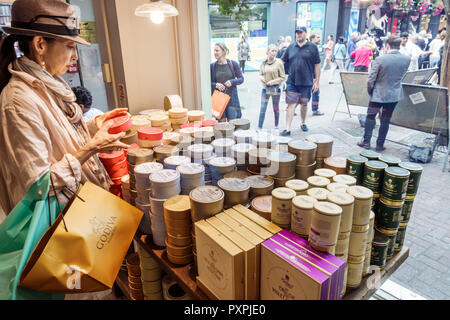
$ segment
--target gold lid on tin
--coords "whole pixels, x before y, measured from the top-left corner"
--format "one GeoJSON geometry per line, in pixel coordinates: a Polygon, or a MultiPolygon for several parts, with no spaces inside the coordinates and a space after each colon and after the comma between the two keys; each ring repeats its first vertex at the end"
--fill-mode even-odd
{"type": "Polygon", "coordinates": [[[318,201],[316,198],[309,196],[304,195],[301,195],[294,197],[292,200],[293,205],[300,208],[305,209],[313,209],[315,203],[319,202],[318,201]]]}
{"type": "Polygon", "coordinates": [[[185,213],[190,211],[190,203],[189,196],[185,195],[177,195],[166,200],[163,204],[164,209],[175,213],[185,213]]]}
{"type": "Polygon", "coordinates": [[[224,178],[233,178],[246,179],[246,178],[251,176],[251,174],[245,171],[239,170],[237,171],[235,171],[227,173],[224,176],[224,178]]]}
{"type": "Polygon", "coordinates": [[[359,264],[364,262],[365,256],[366,255],[358,256],[353,256],[349,255],[348,254],[347,263],[355,264],[359,264]]]}
{"type": "Polygon", "coordinates": [[[357,181],[353,176],[342,174],[340,174],[333,177],[333,181],[337,183],[340,183],[348,185],[355,185],[357,181]]]}
{"type": "Polygon", "coordinates": [[[274,180],[272,177],[260,175],[251,175],[245,179],[249,184],[251,188],[264,188],[272,186],[274,184],[274,180]]]}
{"type": "Polygon", "coordinates": [[[270,195],[266,195],[264,196],[258,196],[253,199],[251,203],[251,207],[260,212],[269,213],[271,213],[272,203],[272,196],[270,195]]]}
{"type": "Polygon", "coordinates": [[[244,179],[232,178],[223,178],[218,181],[217,185],[222,189],[228,191],[244,191],[249,189],[250,187],[249,183],[245,180],[244,179]]]}
{"type": "Polygon", "coordinates": [[[273,190],[272,191],[272,196],[278,199],[283,200],[289,200],[295,197],[296,196],[296,192],[293,190],[288,188],[282,187],[280,187],[273,190]]]}
{"type": "Polygon", "coordinates": [[[329,190],[331,192],[337,192],[346,193],[347,190],[349,186],[345,184],[333,182],[328,185],[327,186],[327,190],[329,190]]]}
{"type": "Polygon", "coordinates": [[[331,181],[328,179],[323,177],[317,176],[312,176],[306,179],[309,185],[316,187],[320,187],[325,188],[331,181]]]}
{"type": "Polygon", "coordinates": [[[285,184],[286,187],[291,189],[297,192],[299,192],[307,190],[309,188],[309,184],[306,181],[298,179],[294,179],[287,181],[285,184]]]}
{"type": "Polygon", "coordinates": [[[360,233],[364,233],[368,231],[370,226],[370,224],[362,225],[357,225],[353,224],[352,227],[352,228],[351,232],[360,233]]]}
{"type": "Polygon", "coordinates": [[[379,226],[375,224],[375,230],[376,230],[381,233],[388,236],[392,236],[397,234],[397,229],[386,229],[379,226]]]}
{"type": "Polygon", "coordinates": [[[372,198],[373,196],[373,192],[369,189],[365,187],[361,186],[352,186],[347,189],[347,193],[348,193],[357,199],[362,199],[360,200],[372,198]]]}
{"type": "Polygon", "coordinates": [[[157,155],[160,154],[168,156],[174,155],[178,153],[180,151],[178,147],[170,145],[161,145],[163,146],[158,146],[153,149],[154,151],[157,155]]]}
{"type": "Polygon", "coordinates": [[[327,200],[327,196],[330,192],[326,189],[324,188],[320,188],[314,187],[316,188],[311,188],[306,191],[308,196],[312,197],[320,201],[325,201],[327,200]]]}
{"type": "Polygon", "coordinates": [[[351,195],[347,193],[339,192],[330,192],[327,196],[327,200],[338,205],[346,206],[351,204],[354,203],[355,198],[351,195]]]}
{"type": "Polygon", "coordinates": [[[154,151],[151,149],[143,148],[139,148],[137,149],[129,150],[127,153],[127,159],[130,164],[134,164],[138,161],[142,161],[145,160],[145,162],[150,161],[154,158],[153,157],[154,151]]]}
{"type": "Polygon", "coordinates": [[[321,169],[316,169],[314,172],[315,176],[320,176],[325,178],[330,179],[336,175],[336,172],[334,170],[323,168],[319,168],[321,169]]]}
{"type": "Polygon", "coordinates": [[[194,189],[190,192],[189,196],[193,201],[201,203],[213,203],[218,201],[224,198],[224,194],[223,190],[218,187],[214,186],[199,186],[194,189]]]}
{"type": "Polygon", "coordinates": [[[313,209],[322,214],[329,215],[333,215],[333,216],[342,214],[342,208],[335,204],[330,202],[324,201],[318,201],[318,202],[314,204],[313,209]]]}

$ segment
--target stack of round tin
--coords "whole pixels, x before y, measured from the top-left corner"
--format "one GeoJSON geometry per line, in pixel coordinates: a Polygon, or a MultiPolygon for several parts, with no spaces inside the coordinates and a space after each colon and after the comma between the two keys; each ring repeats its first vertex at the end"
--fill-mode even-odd
{"type": "Polygon", "coordinates": [[[251,143],[252,139],[252,138],[256,133],[256,132],[250,129],[248,130],[238,130],[233,133],[233,135],[234,139],[237,144],[242,143],[251,143]]]}
{"type": "Polygon", "coordinates": [[[177,167],[184,164],[189,164],[191,163],[191,159],[189,157],[183,156],[179,156],[175,155],[177,156],[171,156],[164,159],[163,164],[165,169],[169,169],[176,170],[177,167]]]}
{"type": "Polygon", "coordinates": [[[239,130],[246,130],[250,129],[250,122],[248,119],[240,118],[238,119],[234,119],[229,121],[229,123],[234,125],[236,131],[239,130]]]}
{"type": "Polygon", "coordinates": [[[205,112],[200,110],[191,110],[187,112],[188,118],[188,120],[190,123],[195,122],[199,122],[203,121],[205,116],[205,112]]]}
{"type": "Polygon", "coordinates": [[[149,127],[141,127],[143,128],[139,128],[137,132],[138,136],[138,145],[143,148],[151,148],[162,145],[163,134],[163,130],[159,128],[149,127]]]}
{"type": "Polygon", "coordinates": [[[134,170],[136,166],[142,163],[149,162],[153,162],[153,156],[154,152],[150,149],[141,148],[137,149],[131,150],[127,152],[127,159],[129,166],[129,177],[130,199],[130,204],[135,205],[135,201],[137,196],[136,185],[136,180],[134,170]]]}
{"type": "MultiPolygon", "coordinates": [[[[135,251],[139,254],[141,275],[140,278],[144,295],[144,300],[161,300],[161,279],[163,272],[159,263],[155,258],[140,245],[134,241],[134,245],[135,251]]],[[[131,279],[129,276],[129,281],[133,282],[137,279],[131,279]]]]}
{"type": "Polygon", "coordinates": [[[369,228],[368,235],[366,241],[365,258],[363,268],[363,276],[367,276],[369,274],[370,270],[370,266],[372,243],[374,235],[374,225],[375,215],[373,211],[372,210],[370,215],[369,222],[369,228]]]}
{"type": "Polygon", "coordinates": [[[267,156],[270,151],[269,149],[263,148],[259,148],[251,150],[248,152],[249,158],[249,163],[247,169],[247,171],[251,174],[255,175],[259,175],[262,171],[264,172],[269,166],[270,168],[270,160],[267,159],[267,156]]]}
{"type": "Polygon", "coordinates": [[[132,253],[127,256],[126,261],[127,268],[128,274],[128,282],[130,291],[131,299],[134,300],[144,300],[144,295],[142,286],[141,275],[141,270],[139,265],[140,261],[138,253],[132,253]]]}
{"type": "Polygon", "coordinates": [[[271,192],[274,188],[274,180],[270,176],[256,175],[252,175],[244,179],[248,182],[248,183],[250,187],[249,199],[251,200],[256,197],[270,194],[271,192]]]}
{"type": "Polygon", "coordinates": [[[275,182],[275,187],[284,187],[286,182],[287,181],[295,178],[295,172],[296,156],[288,152],[271,151],[267,154],[267,158],[270,162],[270,167],[262,169],[260,174],[269,175],[273,177],[275,182]]]}
{"type": "Polygon", "coordinates": [[[130,203],[131,203],[130,183],[130,175],[125,175],[127,176],[122,177],[121,181],[122,181],[121,187],[122,193],[122,199],[127,202],[130,203]]]}
{"type": "Polygon", "coordinates": [[[236,161],[234,158],[228,157],[215,157],[208,161],[208,163],[211,176],[211,185],[216,186],[219,180],[223,179],[225,174],[234,171],[236,166],[236,161]]]}
{"type": "Polygon", "coordinates": [[[100,153],[99,158],[106,170],[113,183],[109,191],[120,198],[122,180],[121,179],[128,174],[128,167],[124,151],[116,151],[110,154],[104,153],[100,153]]]}
{"type": "Polygon", "coordinates": [[[324,168],[330,169],[336,172],[336,174],[346,174],[346,158],[337,156],[332,156],[324,159],[324,168]]]}
{"type": "Polygon", "coordinates": [[[356,183],[357,185],[361,185],[363,180],[365,164],[368,160],[367,158],[359,155],[352,155],[347,157],[346,164],[346,173],[351,176],[355,178],[357,182],[356,183]]]}
{"type": "Polygon", "coordinates": [[[205,167],[205,184],[208,185],[212,184],[212,178],[210,169],[208,161],[214,157],[213,151],[213,147],[208,144],[193,144],[187,148],[187,156],[190,157],[192,162],[200,164],[205,167]]]}
{"type": "Polygon", "coordinates": [[[235,127],[233,124],[226,122],[222,122],[215,125],[214,126],[214,133],[215,139],[222,139],[226,138],[233,139],[233,132],[235,131],[235,127]]]}
{"type": "Polygon", "coordinates": [[[348,255],[347,264],[348,262],[347,284],[347,288],[357,288],[361,283],[366,250],[367,237],[369,232],[370,222],[371,207],[373,196],[373,192],[368,188],[361,186],[352,186],[347,189],[347,193],[354,197],[354,205],[348,255]]]}
{"type": "Polygon", "coordinates": [[[215,139],[214,132],[201,130],[199,131],[194,131],[192,135],[193,139],[195,144],[211,144],[214,140],[215,139]]]}
{"type": "Polygon", "coordinates": [[[187,148],[192,144],[194,140],[190,136],[186,136],[178,135],[179,136],[175,136],[170,139],[170,145],[175,146],[179,149],[180,155],[186,155],[187,153],[187,148]]]}
{"type": "Polygon", "coordinates": [[[324,166],[324,159],[332,156],[332,154],[333,138],[331,136],[324,134],[314,134],[309,136],[305,139],[316,144],[317,145],[316,160],[316,169],[325,167],[324,166]]]}
{"type": "Polygon", "coordinates": [[[233,157],[232,146],[236,144],[235,143],[234,139],[230,138],[216,138],[211,144],[214,148],[214,153],[219,157],[233,157]]]}
{"type": "Polygon", "coordinates": [[[183,195],[175,196],[168,199],[164,203],[164,216],[165,224],[167,229],[166,248],[168,260],[173,263],[179,265],[184,265],[190,263],[193,259],[193,246],[191,234],[192,230],[192,221],[190,213],[190,203],[189,196],[183,195]]]}
{"type": "Polygon", "coordinates": [[[394,251],[398,252],[402,249],[406,232],[407,224],[410,218],[412,210],[415,197],[417,193],[423,169],[421,165],[415,163],[409,162],[401,162],[398,167],[408,170],[410,173],[408,184],[407,191],[400,218],[400,223],[399,228],[397,234],[395,246],[394,251]]]}
{"type": "Polygon", "coordinates": [[[190,191],[196,188],[205,184],[205,168],[203,165],[195,163],[189,163],[178,166],[176,170],[180,173],[181,195],[189,195],[190,191]]]}
{"type": "Polygon", "coordinates": [[[181,126],[188,123],[189,122],[188,117],[188,109],[184,108],[173,108],[168,111],[169,115],[169,119],[172,127],[174,130],[181,129],[181,126]]]}
{"type": "Polygon", "coordinates": [[[181,190],[180,183],[180,174],[176,170],[164,169],[159,171],[155,172],[150,175],[150,180],[152,188],[152,196],[150,200],[152,208],[151,217],[153,242],[157,245],[162,246],[166,246],[166,239],[167,235],[165,222],[164,219],[164,208],[162,207],[165,201],[170,198],[180,194],[181,190]]]}
{"type": "MultiPolygon", "coordinates": [[[[385,169],[382,192],[378,209],[376,212],[375,221],[375,225],[380,232],[386,236],[388,236],[394,233],[396,234],[399,227],[403,204],[405,200],[407,191],[410,173],[409,171],[400,167],[389,167],[385,169]]],[[[392,257],[394,252],[395,240],[390,242],[389,241],[387,256],[387,260],[392,257]]]]}
{"type": "Polygon", "coordinates": [[[316,161],[317,145],[312,142],[301,140],[291,140],[288,144],[288,151],[296,156],[296,178],[298,179],[305,180],[310,177],[314,175],[314,171],[316,168],[316,161]]]}
{"type": "Polygon", "coordinates": [[[191,212],[192,224],[200,220],[207,219],[223,211],[225,194],[219,187],[215,186],[201,186],[192,190],[189,195],[190,200],[191,212]]]}
{"type": "Polygon", "coordinates": [[[217,186],[223,190],[225,195],[224,204],[224,210],[232,207],[235,205],[240,204],[247,205],[249,200],[250,185],[247,181],[243,179],[233,178],[223,178],[218,181],[217,186]]]}
{"type": "Polygon", "coordinates": [[[311,225],[308,240],[311,247],[319,251],[335,254],[336,246],[338,239],[342,210],[338,205],[325,201],[319,201],[314,204],[311,219],[311,225]]]}
{"type": "Polygon", "coordinates": [[[371,190],[374,194],[371,209],[376,211],[378,206],[383,186],[384,171],[389,166],[385,163],[377,160],[370,160],[365,163],[363,181],[361,185],[371,190]]]}
{"type": "Polygon", "coordinates": [[[236,161],[236,166],[238,171],[239,170],[245,171],[247,168],[249,164],[249,152],[256,149],[257,148],[253,145],[248,143],[237,143],[231,147],[232,155],[236,161]]]}
{"type": "Polygon", "coordinates": [[[163,146],[158,146],[153,149],[155,156],[156,161],[161,162],[159,163],[164,163],[164,160],[169,157],[178,155],[180,151],[178,147],[169,145],[161,145],[163,146]]]}
{"type": "Polygon", "coordinates": [[[255,212],[265,219],[270,221],[271,219],[272,200],[272,196],[270,194],[268,195],[263,195],[257,196],[251,200],[251,210],[255,212]]]}
{"type": "Polygon", "coordinates": [[[156,114],[150,116],[151,124],[152,127],[154,128],[158,128],[164,131],[164,132],[173,131],[170,120],[168,115],[164,114],[156,114]]]}
{"type": "Polygon", "coordinates": [[[298,195],[292,199],[291,229],[292,232],[298,235],[307,240],[308,240],[310,230],[311,226],[311,220],[313,208],[314,204],[318,202],[315,198],[305,195],[298,195]]]}
{"type": "Polygon", "coordinates": [[[296,196],[296,192],[291,189],[283,187],[279,187],[272,190],[272,208],[271,221],[276,224],[280,227],[284,229],[289,229],[290,227],[292,211],[292,199],[296,196]]]}

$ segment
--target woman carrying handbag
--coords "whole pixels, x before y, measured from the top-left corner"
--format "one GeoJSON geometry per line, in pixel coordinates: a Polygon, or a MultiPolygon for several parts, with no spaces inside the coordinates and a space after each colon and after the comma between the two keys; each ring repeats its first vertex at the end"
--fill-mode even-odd
{"type": "Polygon", "coordinates": [[[279,119],[279,105],[281,94],[280,85],[286,80],[286,76],[283,63],[279,58],[275,58],[278,51],[277,46],[273,44],[268,46],[267,53],[267,58],[262,63],[260,67],[260,79],[262,83],[261,106],[258,127],[258,129],[262,129],[264,123],[265,115],[270,98],[271,96],[272,98],[273,109],[274,113],[275,129],[278,129],[279,119]]]}

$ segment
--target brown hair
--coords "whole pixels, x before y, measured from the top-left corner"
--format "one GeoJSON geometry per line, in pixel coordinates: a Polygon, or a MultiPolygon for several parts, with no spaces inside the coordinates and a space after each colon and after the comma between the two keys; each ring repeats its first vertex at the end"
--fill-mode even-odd
{"type": "Polygon", "coordinates": [[[400,37],[396,36],[391,36],[387,39],[386,43],[389,44],[390,48],[395,50],[399,49],[401,44],[402,40],[400,37]]]}

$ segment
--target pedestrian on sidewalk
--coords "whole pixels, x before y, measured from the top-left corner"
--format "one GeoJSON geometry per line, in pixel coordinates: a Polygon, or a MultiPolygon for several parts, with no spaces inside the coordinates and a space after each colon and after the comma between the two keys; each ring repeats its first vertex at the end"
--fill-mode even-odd
{"type": "Polygon", "coordinates": [[[362,40],[357,43],[357,49],[350,54],[350,57],[355,58],[354,67],[354,71],[357,72],[368,72],[368,71],[370,64],[372,55],[373,57],[373,52],[371,48],[369,48],[367,40],[362,40]]]}
{"type": "Polygon", "coordinates": [[[286,115],[286,129],[282,132],[281,136],[289,136],[291,132],[291,126],[296,107],[301,104],[301,128],[304,132],[309,130],[305,122],[307,113],[307,105],[311,97],[311,89],[314,93],[319,89],[320,71],[320,58],[317,46],[310,42],[306,38],[307,32],[306,27],[296,27],[296,41],[289,46],[282,58],[283,62],[289,64],[289,73],[287,82],[286,97],[287,108],[286,115]]]}
{"type": "Polygon", "coordinates": [[[325,53],[325,57],[322,69],[321,71],[324,72],[327,65],[332,69],[333,65],[332,56],[334,44],[334,39],[333,35],[329,35],[326,43],[324,47],[325,53]]]}
{"type": "Polygon", "coordinates": [[[258,129],[262,129],[264,123],[265,115],[270,98],[272,96],[272,100],[275,122],[275,129],[278,129],[279,119],[279,105],[281,94],[280,85],[286,80],[286,76],[283,62],[279,59],[276,56],[278,50],[276,45],[272,44],[268,46],[267,53],[267,58],[262,63],[260,67],[260,79],[262,83],[261,106],[259,120],[258,129]]]}
{"type": "Polygon", "coordinates": [[[338,38],[338,41],[335,46],[333,56],[334,54],[335,63],[330,73],[329,84],[333,84],[336,72],[336,71],[339,67],[339,72],[343,71],[344,69],[344,62],[346,58],[346,47],[344,43],[344,36],[343,38],[342,36],[338,38]]]}
{"type": "Polygon", "coordinates": [[[367,88],[370,98],[365,124],[364,136],[361,141],[357,143],[358,146],[369,149],[373,130],[376,123],[375,117],[380,111],[380,126],[376,146],[376,151],[379,152],[385,150],[384,144],[389,128],[390,120],[398,101],[402,100],[403,96],[401,81],[408,69],[411,58],[399,52],[402,39],[396,36],[391,36],[386,43],[387,54],[378,57],[373,61],[367,82],[367,88]]]}
{"type": "MultiPolygon", "coordinates": [[[[312,104],[312,115],[315,116],[320,116],[324,115],[324,113],[319,111],[320,90],[319,88],[316,92],[312,92],[312,101],[311,106],[312,104]]],[[[317,33],[313,33],[310,37],[310,41],[317,46],[319,46],[321,42],[321,36],[317,33]]]]}
{"type": "Polygon", "coordinates": [[[237,86],[243,83],[244,79],[239,64],[235,61],[227,59],[226,56],[230,51],[224,43],[215,43],[214,56],[218,60],[210,65],[211,81],[211,95],[216,89],[229,95],[230,95],[230,100],[220,120],[223,121],[241,118],[242,114],[238,94],[237,86]]]}
{"type": "Polygon", "coordinates": [[[238,54],[238,58],[242,72],[243,73],[245,73],[245,66],[247,59],[248,61],[250,51],[250,47],[247,41],[245,36],[242,36],[241,39],[240,43],[238,45],[237,50],[238,54]]]}
{"type": "MultiPolygon", "coordinates": [[[[356,45],[359,40],[359,33],[357,32],[353,32],[351,38],[348,42],[347,54],[349,57],[351,53],[356,50],[357,46],[356,45]]],[[[348,71],[353,72],[354,70],[354,58],[350,57],[348,61],[347,70],[348,71]]]]}

